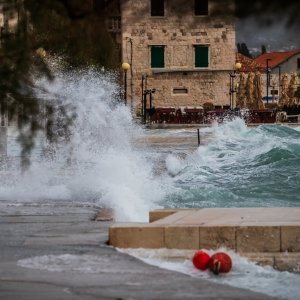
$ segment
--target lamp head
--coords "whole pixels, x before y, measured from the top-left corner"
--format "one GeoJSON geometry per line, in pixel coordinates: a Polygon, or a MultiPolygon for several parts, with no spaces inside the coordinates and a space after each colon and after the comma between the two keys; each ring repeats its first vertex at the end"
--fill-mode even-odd
{"type": "Polygon", "coordinates": [[[36,50],[36,55],[41,58],[42,58],[42,59],[46,57],[47,54],[45,50],[41,47],[36,50]]]}
{"type": "Polygon", "coordinates": [[[126,71],[130,69],[130,64],[126,62],[122,63],[122,68],[125,72],[126,71]]]}
{"type": "Polygon", "coordinates": [[[240,62],[236,62],[234,68],[235,66],[235,70],[240,70],[242,68],[242,64],[240,62]]]}

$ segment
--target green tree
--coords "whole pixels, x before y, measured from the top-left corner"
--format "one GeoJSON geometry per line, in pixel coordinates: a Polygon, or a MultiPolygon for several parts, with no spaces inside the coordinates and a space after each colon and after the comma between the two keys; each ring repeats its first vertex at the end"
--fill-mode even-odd
{"type": "Polygon", "coordinates": [[[266,47],[267,46],[263,45],[261,47],[261,55],[266,53],[267,52],[266,47]]]}
{"type": "Polygon", "coordinates": [[[23,166],[27,165],[29,161],[28,156],[34,144],[34,139],[38,131],[43,127],[38,117],[39,113],[39,105],[38,101],[32,101],[32,89],[33,83],[31,74],[36,71],[41,72],[51,79],[51,75],[44,60],[41,56],[37,55],[32,52],[28,28],[28,19],[22,1],[14,1],[14,7],[10,1],[2,1],[4,16],[4,26],[1,30],[0,67],[0,93],[1,119],[2,125],[6,125],[11,121],[18,118],[18,126],[20,133],[19,138],[22,148],[23,166]],[[13,12],[17,13],[18,22],[16,26],[11,26],[8,18],[13,12]]]}
{"type": "Polygon", "coordinates": [[[105,25],[105,6],[94,5],[92,1],[86,1],[70,0],[66,1],[60,0],[46,0],[42,1],[30,0],[25,0],[26,8],[30,13],[30,20],[32,25],[31,40],[33,47],[37,48],[42,46],[49,54],[63,56],[65,65],[71,67],[79,67],[91,65],[96,66],[104,66],[107,68],[114,68],[117,64],[116,46],[105,25]]]}
{"type": "Polygon", "coordinates": [[[238,43],[237,45],[238,53],[240,53],[247,57],[252,58],[252,55],[251,55],[247,46],[246,43],[238,43]]]}

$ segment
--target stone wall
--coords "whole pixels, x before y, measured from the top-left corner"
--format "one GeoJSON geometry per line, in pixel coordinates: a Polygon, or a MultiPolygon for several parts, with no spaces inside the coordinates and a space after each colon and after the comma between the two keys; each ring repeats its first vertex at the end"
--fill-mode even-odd
{"type": "Polygon", "coordinates": [[[153,95],[155,106],[199,106],[205,102],[210,101],[217,105],[229,105],[229,73],[235,62],[235,34],[234,19],[226,14],[226,17],[218,15],[214,16],[212,12],[214,4],[211,0],[209,4],[209,16],[194,16],[194,0],[165,0],[165,17],[150,17],[150,0],[128,0],[122,2],[121,8],[122,18],[122,60],[132,64],[132,69],[128,74],[128,99],[134,98],[134,105],[139,106],[141,97],[141,82],[143,73],[148,75],[148,88],[154,88],[158,91],[153,95]],[[165,45],[165,68],[157,70],[150,67],[150,45],[165,45]],[[209,49],[209,68],[194,68],[194,45],[207,45],[209,49]],[[187,88],[187,94],[173,94],[173,88],[187,88]]]}
{"type": "MultiPolygon", "coordinates": [[[[165,73],[161,74],[156,74],[147,78],[148,87],[152,87],[156,89],[156,91],[153,95],[153,106],[158,107],[166,107],[191,106],[196,107],[201,105],[206,102],[211,102],[217,105],[229,105],[229,85],[228,87],[229,79],[228,72],[216,72],[208,71],[206,72],[177,72],[174,74],[165,73]],[[187,93],[174,93],[174,88],[182,88],[187,90],[187,93]]],[[[140,96],[142,92],[140,81],[136,80],[136,85],[135,94],[140,96]]]]}

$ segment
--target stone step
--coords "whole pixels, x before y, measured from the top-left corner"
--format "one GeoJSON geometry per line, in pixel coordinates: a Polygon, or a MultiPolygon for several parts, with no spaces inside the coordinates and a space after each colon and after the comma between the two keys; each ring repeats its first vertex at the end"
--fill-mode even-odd
{"type": "MultiPolygon", "coordinates": [[[[186,249],[194,250],[201,249],[217,249],[221,247],[225,247],[233,250],[240,254],[244,253],[251,257],[259,256],[266,257],[265,254],[278,254],[277,262],[285,257],[280,254],[293,253],[293,262],[298,259],[300,264],[300,208],[296,207],[288,208],[214,208],[192,209],[171,209],[154,211],[149,213],[150,223],[117,223],[111,226],[109,230],[109,241],[110,245],[120,248],[153,248],[186,249]]],[[[276,257],[271,255],[268,259],[274,263],[276,257]]]]}

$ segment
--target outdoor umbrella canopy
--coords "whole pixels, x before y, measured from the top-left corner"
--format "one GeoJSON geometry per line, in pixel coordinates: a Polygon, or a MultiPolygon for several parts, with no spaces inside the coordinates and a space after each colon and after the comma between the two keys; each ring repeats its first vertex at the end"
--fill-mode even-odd
{"type": "Polygon", "coordinates": [[[280,81],[281,90],[280,94],[279,105],[280,106],[288,105],[289,103],[288,90],[288,74],[286,73],[282,75],[280,81]]]}
{"type": "Polygon", "coordinates": [[[257,109],[264,109],[265,107],[262,98],[262,84],[261,75],[259,71],[257,71],[254,76],[253,85],[254,83],[254,100],[255,98],[254,104],[254,108],[257,109]]]}
{"type": "Polygon", "coordinates": [[[247,108],[253,108],[254,96],[254,76],[255,76],[253,72],[250,72],[248,75],[247,81],[246,84],[246,104],[247,108]]]}
{"type": "Polygon", "coordinates": [[[297,89],[297,78],[295,73],[294,72],[291,76],[291,77],[288,87],[288,93],[289,101],[289,105],[293,105],[295,102],[295,93],[297,89]]]}
{"type": "Polygon", "coordinates": [[[239,84],[237,94],[237,107],[243,108],[247,107],[247,105],[246,100],[247,102],[246,95],[246,85],[247,81],[246,76],[244,72],[243,71],[240,75],[239,84]]]}

